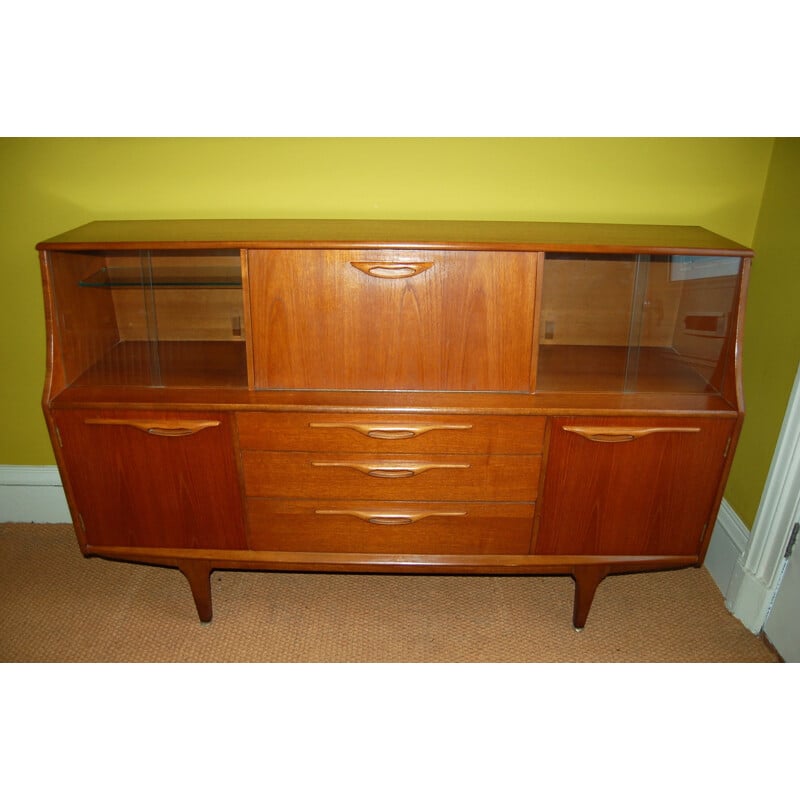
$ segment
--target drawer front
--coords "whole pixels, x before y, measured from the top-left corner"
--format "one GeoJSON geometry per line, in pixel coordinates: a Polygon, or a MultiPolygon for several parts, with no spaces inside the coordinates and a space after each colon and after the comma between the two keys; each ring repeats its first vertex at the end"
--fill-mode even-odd
{"type": "Polygon", "coordinates": [[[273,500],[265,498],[250,498],[248,502],[249,544],[252,549],[288,551],[432,554],[528,554],[530,545],[534,505],[510,503],[369,503],[349,501],[301,500],[273,500]]]}
{"type": "Polygon", "coordinates": [[[457,415],[413,415],[409,414],[383,415],[243,412],[237,414],[240,447],[245,450],[317,451],[389,453],[474,453],[497,454],[536,454],[542,451],[545,417],[457,415]]]}
{"type": "Polygon", "coordinates": [[[446,455],[382,456],[373,457],[349,454],[246,451],[242,453],[246,494],[252,496],[307,498],[350,498],[384,500],[471,500],[515,502],[532,502],[536,496],[541,457],[537,455],[525,456],[446,455]]]}
{"type": "Polygon", "coordinates": [[[535,296],[537,253],[413,250],[248,250],[248,280],[251,306],[259,312],[252,315],[254,385],[259,389],[404,390],[530,392],[532,387],[535,296]]]}

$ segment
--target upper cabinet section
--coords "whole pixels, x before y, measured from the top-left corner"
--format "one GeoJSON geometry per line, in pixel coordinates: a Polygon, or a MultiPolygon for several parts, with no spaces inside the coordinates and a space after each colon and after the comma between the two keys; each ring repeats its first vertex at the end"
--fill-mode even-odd
{"type": "MultiPolygon", "coordinates": [[[[716,396],[722,405],[739,405],[738,343],[750,250],[700,228],[511,222],[332,220],[163,221],[95,222],[41,243],[50,351],[49,394],[76,386],[81,397],[102,401],[107,387],[261,390],[261,395],[237,395],[239,402],[270,404],[267,391],[474,392],[528,396],[527,407],[556,407],[570,402],[594,403],[589,394],[618,395],[615,407],[631,407],[627,395],[639,395],[645,405],[656,402],[644,394],[683,395],[683,402],[698,405],[701,395],[716,396]]],[[[139,396],[158,402],[157,394],[139,396]]]]}
{"type": "Polygon", "coordinates": [[[730,350],[735,344],[742,259],[732,256],[635,255],[550,253],[545,257],[538,325],[538,391],[607,392],[724,393],[731,363],[730,350]]]}
{"type": "Polygon", "coordinates": [[[166,250],[50,252],[47,264],[53,296],[53,324],[65,385],[84,386],[214,387],[247,386],[244,313],[240,255],[238,250],[207,249],[171,252],[166,250]]]}

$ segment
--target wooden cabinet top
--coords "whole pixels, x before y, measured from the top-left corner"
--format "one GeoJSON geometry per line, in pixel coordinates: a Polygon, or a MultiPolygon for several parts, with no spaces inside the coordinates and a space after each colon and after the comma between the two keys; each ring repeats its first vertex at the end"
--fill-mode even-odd
{"type": "Polygon", "coordinates": [[[220,248],[429,248],[468,250],[504,250],[601,253],[625,253],[752,256],[750,249],[700,227],[508,221],[390,220],[299,220],[295,219],[243,220],[139,220],[95,221],[37,244],[38,250],[127,249],[193,249],[212,246],[220,248]]]}

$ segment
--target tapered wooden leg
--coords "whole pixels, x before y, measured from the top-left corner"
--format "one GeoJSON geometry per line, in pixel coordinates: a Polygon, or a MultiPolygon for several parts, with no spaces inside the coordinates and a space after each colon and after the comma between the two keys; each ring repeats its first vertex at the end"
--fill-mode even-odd
{"type": "Polygon", "coordinates": [[[204,561],[180,561],[178,567],[189,583],[193,596],[200,622],[210,622],[212,618],[212,604],[210,578],[211,569],[204,561]]]}
{"type": "Polygon", "coordinates": [[[575,581],[575,594],[573,616],[573,624],[577,632],[583,630],[598,585],[608,573],[608,568],[603,565],[585,565],[576,567],[573,571],[573,577],[575,581]]]}

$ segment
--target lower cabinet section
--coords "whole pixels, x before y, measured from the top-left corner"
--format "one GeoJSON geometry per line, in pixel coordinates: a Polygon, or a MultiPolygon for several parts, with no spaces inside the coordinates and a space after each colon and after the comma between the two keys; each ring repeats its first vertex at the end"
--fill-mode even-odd
{"type": "Polygon", "coordinates": [[[59,411],[53,414],[71,504],[78,517],[76,524],[88,543],[95,546],[238,549],[247,547],[230,415],[209,413],[193,414],[160,411],[149,413],[122,411],[59,411]]]}
{"type": "Polygon", "coordinates": [[[718,496],[735,420],[664,416],[625,418],[560,417],[551,419],[549,451],[534,553],[552,555],[691,555],[699,557],[718,496]]]}
{"type": "Polygon", "coordinates": [[[530,545],[534,505],[519,503],[453,503],[375,502],[328,500],[278,500],[263,498],[248,498],[249,543],[254,550],[330,552],[442,554],[528,554],[530,545]]]}
{"type": "Polygon", "coordinates": [[[325,413],[84,409],[53,411],[52,420],[65,481],[84,553],[178,567],[189,580],[201,619],[211,619],[210,572],[214,568],[443,572],[491,574],[569,574],[576,580],[575,626],[583,626],[597,585],[609,573],[699,565],[718,501],[738,421],[732,416],[467,416],[431,414],[416,422],[412,415],[352,417],[325,413]],[[284,425],[290,434],[285,443],[279,436],[284,425]]]}

